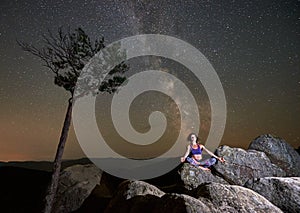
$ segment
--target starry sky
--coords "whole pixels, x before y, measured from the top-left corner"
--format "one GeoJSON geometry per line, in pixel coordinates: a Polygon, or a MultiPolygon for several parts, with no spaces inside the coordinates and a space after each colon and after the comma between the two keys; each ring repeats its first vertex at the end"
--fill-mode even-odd
{"type": "MultiPolygon", "coordinates": [[[[300,1],[293,0],[285,1],[273,0],[217,1],[169,0],[163,1],[151,0],[127,1],[93,0],[89,1],[55,0],[51,1],[15,0],[1,0],[0,5],[0,111],[0,161],[25,160],[51,160],[54,156],[67,105],[68,93],[53,83],[54,77],[51,72],[44,67],[39,59],[21,50],[16,41],[21,40],[38,46],[42,46],[42,35],[49,31],[56,32],[59,27],[74,29],[81,26],[92,39],[103,35],[107,44],[129,36],[146,33],[150,33],[170,35],[188,42],[202,52],[213,66],[219,77],[225,92],[227,103],[227,123],[221,143],[226,145],[247,148],[250,142],[259,135],[269,133],[283,138],[294,147],[300,147],[300,1]]],[[[175,70],[185,70],[178,74],[198,96],[197,101],[201,117],[200,139],[205,140],[209,126],[209,106],[199,82],[192,82],[193,78],[185,69],[171,62],[167,63],[153,57],[150,61],[157,61],[171,73],[175,70]]],[[[148,115],[138,107],[143,104],[154,107],[144,110],[162,107],[169,101],[164,95],[155,94],[157,99],[165,100],[154,106],[150,98],[140,98],[132,108],[133,120],[139,121],[133,125],[137,130],[145,131],[144,116],[148,115]]],[[[78,143],[73,128],[71,128],[64,156],[65,159],[85,157],[78,143]]],[[[97,111],[100,117],[105,116],[112,96],[103,93],[97,100],[97,111]]],[[[139,61],[129,60],[131,67],[129,74],[143,67],[139,61]]],[[[109,138],[116,133],[111,130],[112,126],[108,124],[101,129],[109,138]]],[[[170,116],[179,114],[174,107],[176,112],[171,112],[170,116]]]]}

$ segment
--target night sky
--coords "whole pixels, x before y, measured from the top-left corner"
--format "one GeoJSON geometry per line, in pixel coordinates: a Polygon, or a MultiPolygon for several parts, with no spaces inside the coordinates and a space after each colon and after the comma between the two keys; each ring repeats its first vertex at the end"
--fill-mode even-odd
{"type": "MultiPolygon", "coordinates": [[[[293,0],[287,1],[268,0],[240,1],[183,1],[175,0],[159,1],[153,0],[125,1],[64,1],[2,0],[0,4],[0,46],[0,161],[25,160],[53,160],[67,105],[68,93],[54,84],[54,75],[44,67],[39,59],[21,50],[16,41],[20,40],[40,46],[42,41],[42,34],[47,34],[48,29],[55,33],[59,27],[74,29],[81,26],[92,39],[103,35],[107,44],[129,36],[146,33],[150,33],[170,35],[188,42],[202,52],[214,67],[223,85],[227,102],[227,123],[221,144],[246,148],[253,139],[262,134],[270,133],[283,138],[294,147],[300,147],[300,1],[293,0]]],[[[71,127],[64,158],[79,158],[84,156],[75,135],[71,127]]],[[[133,120],[140,121],[134,125],[138,130],[143,131],[144,112],[140,112],[139,104],[153,105],[147,102],[149,98],[137,100],[136,109],[138,113],[133,113],[133,120]]],[[[191,82],[193,78],[185,70],[178,74],[194,91],[202,90],[199,82],[191,82]]],[[[100,105],[96,109],[101,117],[109,106],[110,95],[105,94],[97,98],[100,105]]],[[[202,106],[200,110],[202,118],[209,119],[209,110],[208,101],[202,101],[200,91],[197,103],[202,106]]],[[[202,121],[200,137],[204,141],[210,124],[202,121]]],[[[164,63],[163,68],[170,71],[180,69],[180,65],[170,64],[170,68],[164,63]]],[[[103,130],[108,137],[114,134],[109,125],[104,125],[103,130]]],[[[138,62],[133,60],[131,72],[144,66],[137,66],[138,62]]],[[[165,99],[158,94],[157,98],[165,99]]]]}

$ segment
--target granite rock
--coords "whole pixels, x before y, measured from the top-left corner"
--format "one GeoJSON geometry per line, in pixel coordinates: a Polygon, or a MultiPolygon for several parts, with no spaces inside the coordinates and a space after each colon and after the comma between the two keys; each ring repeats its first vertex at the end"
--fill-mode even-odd
{"type": "Polygon", "coordinates": [[[260,178],[246,184],[247,187],[262,195],[271,202],[285,212],[296,213],[300,211],[300,177],[267,177],[263,178],[260,178]]]}
{"type": "Polygon", "coordinates": [[[62,171],[60,177],[59,181],[57,194],[55,200],[53,211],[54,213],[70,212],[80,208],[85,199],[89,196],[97,184],[99,184],[102,176],[102,172],[99,168],[92,164],[85,165],[76,165],[69,167],[62,171]]]}
{"type": "Polygon", "coordinates": [[[264,152],[266,154],[273,164],[275,164],[278,166],[286,172],[286,176],[292,176],[290,177],[296,176],[300,177],[300,157],[299,153],[284,140],[278,137],[274,136],[270,134],[266,134],[260,136],[253,140],[249,146],[249,149],[252,149],[264,152]]]}
{"type": "Polygon", "coordinates": [[[213,167],[225,180],[231,184],[243,186],[247,181],[257,178],[266,177],[273,177],[271,176],[279,177],[287,175],[283,170],[271,162],[264,152],[253,150],[246,150],[239,148],[232,148],[226,145],[219,147],[216,151],[217,156],[223,156],[227,163],[222,164],[218,164],[213,167]]]}

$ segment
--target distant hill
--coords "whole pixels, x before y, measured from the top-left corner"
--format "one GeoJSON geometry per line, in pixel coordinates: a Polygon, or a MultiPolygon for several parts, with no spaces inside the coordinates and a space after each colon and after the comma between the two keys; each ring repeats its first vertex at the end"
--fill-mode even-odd
{"type": "MultiPolygon", "coordinates": [[[[9,166],[10,167],[15,167],[31,169],[44,171],[48,171],[48,172],[52,171],[53,163],[54,162],[44,161],[23,161],[25,162],[19,161],[12,161],[10,162],[0,162],[0,168],[9,166]]],[[[81,158],[83,159],[69,160],[63,160],[62,165],[62,169],[77,164],[82,164],[82,165],[91,163],[91,161],[87,158],[81,158]]]]}

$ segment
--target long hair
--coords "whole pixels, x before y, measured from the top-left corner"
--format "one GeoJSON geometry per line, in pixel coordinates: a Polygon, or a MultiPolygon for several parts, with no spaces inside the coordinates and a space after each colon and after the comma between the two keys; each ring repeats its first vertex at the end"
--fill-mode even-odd
{"type": "Polygon", "coordinates": [[[200,145],[198,136],[194,133],[190,133],[188,137],[188,141],[191,142],[192,142],[191,137],[193,135],[197,136],[196,137],[196,142],[198,145],[199,143],[200,145]]]}

